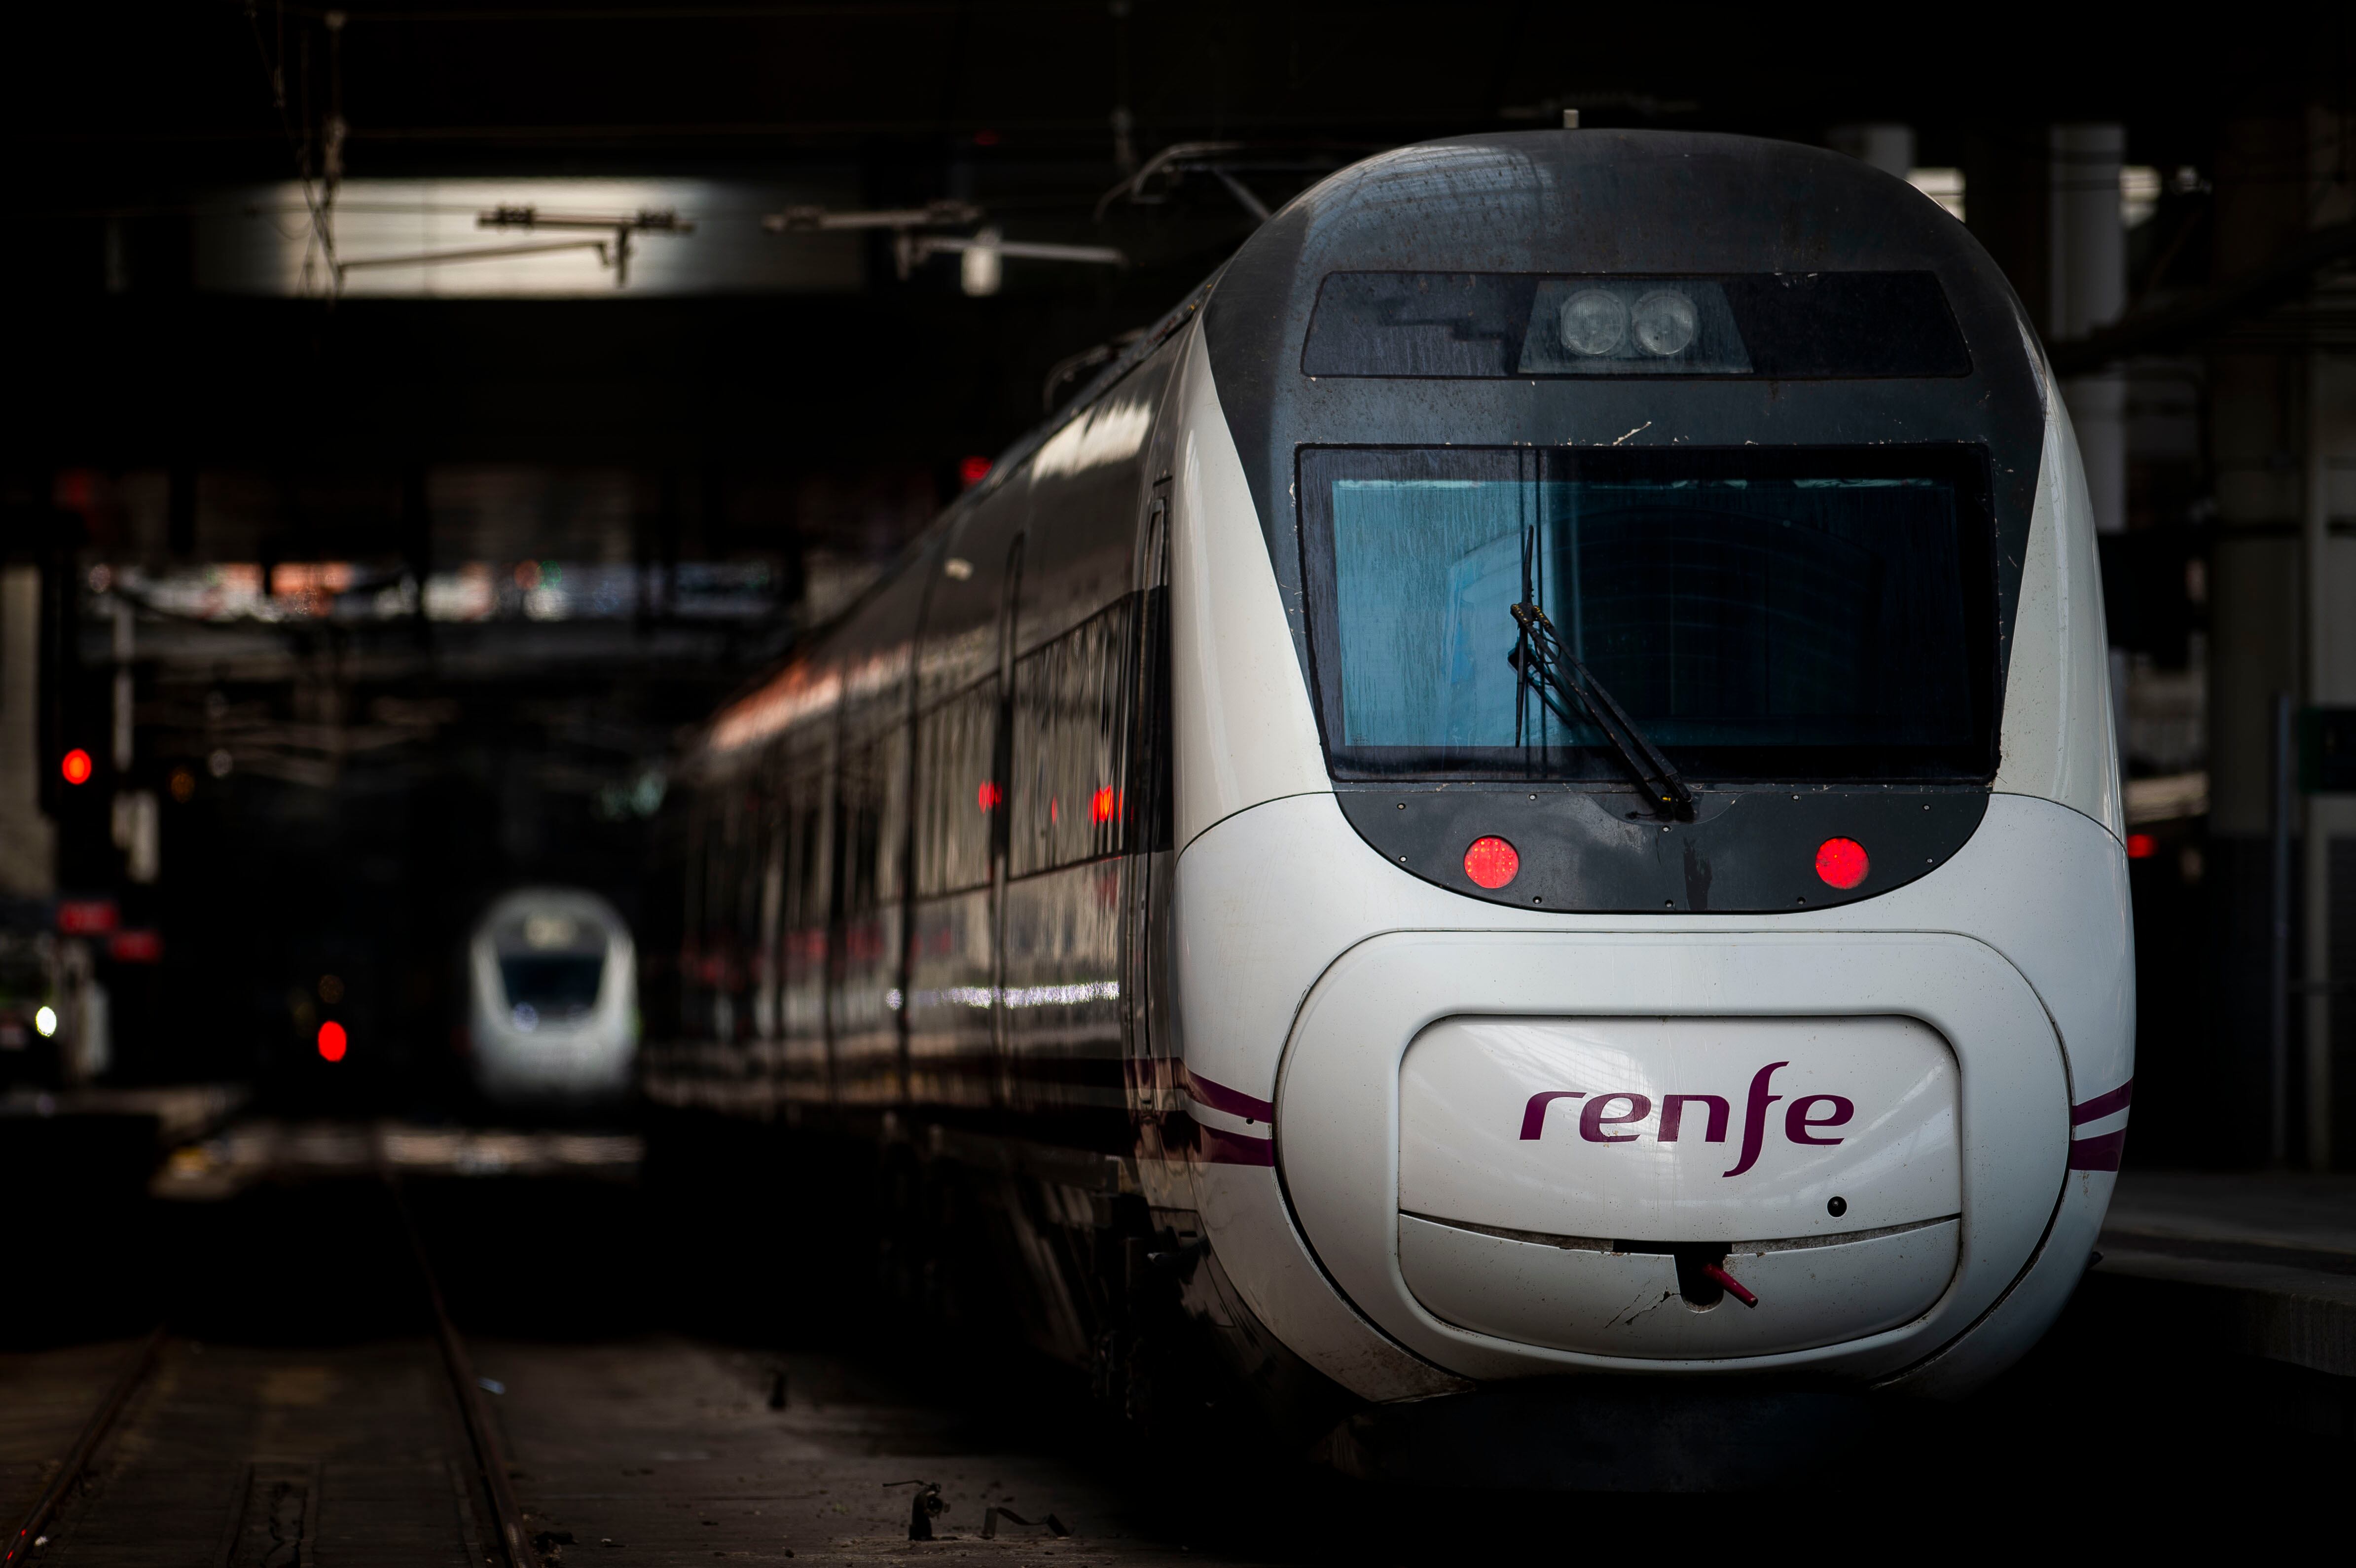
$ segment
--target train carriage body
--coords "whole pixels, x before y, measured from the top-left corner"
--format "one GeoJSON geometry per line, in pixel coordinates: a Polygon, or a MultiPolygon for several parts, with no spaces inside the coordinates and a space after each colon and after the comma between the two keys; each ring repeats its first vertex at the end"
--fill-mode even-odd
{"type": "Polygon", "coordinates": [[[1901,183],[1830,153],[1721,135],[1571,130],[1439,141],[1369,159],[1304,193],[1050,426],[1009,453],[845,621],[712,721],[690,761],[680,983],[647,1082],[661,1104],[847,1131],[991,1194],[992,1235],[1034,1291],[1033,1336],[1100,1364],[1168,1298],[1278,1390],[1375,1409],[1558,1374],[1730,1389],[1754,1373],[1938,1394],[1968,1391],[2026,1350],[2076,1285],[2115,1180],[2131,1078],[2131,956],[2117,767],[2091,518],[2068,418],[2017,300],[1962,227],[1901,183]]]}

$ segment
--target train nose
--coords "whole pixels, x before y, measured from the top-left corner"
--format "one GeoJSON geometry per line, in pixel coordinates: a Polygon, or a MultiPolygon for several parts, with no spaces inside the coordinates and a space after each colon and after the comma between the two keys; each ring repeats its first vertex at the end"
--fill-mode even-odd
{"type": "Polygon", "coordinates": [[[1774,1354],[1857,1338],[1916,1318],[1940,1296],[1957,1267],[1960,1203],[1954,1059],[1942,1038],[1915,1019],[1871,1016],[1819,1018],[1447,1019],[1420,1033],[1402,1060],[1398,1104],[1398,1269],[1408,1292],[1440,1321],[1519,1343],[1622,1358],[1684,1359],[1774,1354]]]}
{"type": "Polygon", "coordinates": [[[1827,1363],[1869,1375],[1907,1364],[1979,1317],[2032,1257],[2059,1193],[2068,1152],[2068,1086],[2051,1018],[2017,969],[1984,943],[1938,933],[1768,933],[1697,930],[1670,933],[1394,932],[1361,942],[1327,969],[1299,1012],[1278,1089],[1276,1156],[1301,1233],[1341,1293],[1399,1343],[1457,1374],[1483,1379],[1577,1366],[1653,1369],[1827,1363]]]}

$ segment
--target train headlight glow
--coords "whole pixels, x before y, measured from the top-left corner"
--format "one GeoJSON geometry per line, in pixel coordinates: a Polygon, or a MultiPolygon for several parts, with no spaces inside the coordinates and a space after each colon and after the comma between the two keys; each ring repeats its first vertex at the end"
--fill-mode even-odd
{"type": "Polygon", "coordinates": [[[1869,870],[1869,860],[1865,850],[1857,841],[1843,836],[1825,840],[1816,852],[1815,865],[1818,876],[1830,886],[1843,890],[1854,889],[1864,880],[1869,870]]]}
{"type": "Polygon", "coordinates": [[[528,916],[523,924],[523,935],[528,945],[536,950],[546,950],[562,947],[572,942],[576,935],[573,921],[562,916],[548,915],[528,916]]]}
{"type": "Polygon", "coordinates": [[[1626,305],[1613,294],[1601,289],[1585,289],[1571,295],[1560,307],[1558,319],[1561,340],[1569,350],[1581,356],[1599,357],[1615,353],[1626,340],[1631,315],[1626,305]]]}
{"type": "Polygon", "coordinates": [[[1637,301],[1631,315],[1636,342],[1645,353],[1658,357],[1676,356],[1692,344],[1698,329],[1698,317],[1693,301],[1680,292],[1663,290],[1648,294],[1637,301]]]}
{"type": "Polygon", "coordinates": [[[1466,850],[1464,866],[1467,876],[1481,887],[1493,890],[1504,887],[1515,880],[1519,871],[1519,854],[1508,841],[1491,835],[1479,838],[1466,850]]]}
{"type": "Polygon", "coordinates": [[[34,1026],[37,1032],[44,1038],[53,1037],[58,1026],[58,1015],[52,1007],[45,1004],[37,1008],[34,1015],[34,1026]]]}

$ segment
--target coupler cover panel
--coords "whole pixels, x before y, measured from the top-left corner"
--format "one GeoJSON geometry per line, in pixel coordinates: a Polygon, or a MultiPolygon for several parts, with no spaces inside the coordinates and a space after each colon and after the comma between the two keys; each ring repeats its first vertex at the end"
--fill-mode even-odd
{"type": "Polygon", "coordinates": [[[1917,1019],[1870,1015],[1819,1018],[1448,1018],[1422,1031],[1404,1057],[1399,1094],[1399,1264],[1409,1290],[1442,1320],[1521,1342],[1622,1357],[1750,1356],[1837,1342],[1907,1322],[1936,1301],[1955,1268],[1961,1194],[1955,1058],[1940,1035],[1917,1019]],[[1757,1298],[1747,1305],[1715,1282],[1731,1276],[1757,1298]]]}

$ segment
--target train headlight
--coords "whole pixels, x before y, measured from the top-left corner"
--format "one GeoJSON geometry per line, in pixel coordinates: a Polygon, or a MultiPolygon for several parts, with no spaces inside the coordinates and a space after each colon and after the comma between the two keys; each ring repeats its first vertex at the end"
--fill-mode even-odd
{"type": "Polygon", "coordinates": [[[1665,358],[1680,353],[1693,343],[1698,328],[1698,317],[1693,301],[1681,292],[1660,290],[1646,295],[1638,300],[1630,315],[1637,345],[1647,354],[1665,358]]]}
{"type": "Polygon", "coordinates": [[[34,1026],[37,1032],[44,1038],[53,1037],[58,1026],[58,1015],[52,1007],[45,1004],[37,1008],[34,1015],[34,1026]]]}
{"type": "Polygon", "coordinates": [[[1600,358],[1618,351],[1627,338],[1631,316],[1627,306],[1614,295],[1602,289],[1585,289],[1574,294],[1561,306],[1558,317],[1559,334],[1564,346],[1577,355],[1600,358]]]}

